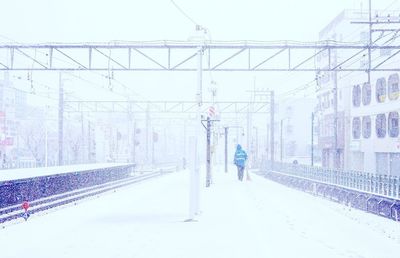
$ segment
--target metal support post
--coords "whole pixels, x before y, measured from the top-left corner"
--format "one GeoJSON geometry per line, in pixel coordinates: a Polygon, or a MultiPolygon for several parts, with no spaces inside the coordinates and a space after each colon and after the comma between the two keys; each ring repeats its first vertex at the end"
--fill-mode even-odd
{"type": "Polygon", "coordinates": [[[275,106],[274,99],[274,91],[271,91],[270,94],[270,127],[271,125],[270,132],[270,154],[271,166],[271,170],[273,170],[274,162],[274,151],[275,153],[274,146],[274,111],[275,113],[274,106],[275,106]]]}
{"type": "Polygon", "coordinates": [[[228,164],[228,156],[227,158],[228,154],[228,127],[225,127],[224,130],[225,146],[225,173],[229,172],[228,171],[227,162],[228,164]]]}
{"type": "Polygon", "coordinates": [[[314,114],[312,111],[311,118],[311,166],[314,166],[314,114]]]}
{"type": "Polygon", "coordinates": [[[82,144],[81,153],[81,160],[82,158],[81,162],[82,164],[85,163],[85,147],[84,138],[85,140],[84,133],[84,123],[83,112],[81,112],[81,140],[82,144]]]}
{"type": "Polygon", "coordinates": [[[369,0],[369,35],[368,52],[368,72],[367,70],[368,76],[368,82],[370,85],[371,81],[371,75],[370,77],[371,71],[371,55],[372,37],[372,7],[371,0],[369,0]]]}
{"type": "MultiPolygon", "coordinates": [[[[92,138],[91,133],[91,125],[89,120],[88,123],[88,133],[87,131],[88,137],[88,161],[89,163],[92,162],[91,155],[91,136],[92,138]]],[[[117,140],[118,142],[118,139],[117,140]]]]}
{"type": "Polygon", "coordinates": [[[194,146],[194,159],[193,166],[192,170],[190,174],[190,198],[189,213],[189,217],[187,221],[193,221],[195,217],[199,212],[199,196],[200,188],[199,190],[200,170],[199,160],[198,145],[198,141],[200,133],[201,119],[200,115],[202,103],[202,63],[203,47],[199,45],[197,53],[198,60],[197,73],[197,86],[196,99],[197,103],[196,124],[197,124],[196,128],[196,132],[194,146]]]}
{"type": "Polygon", "coordinates": [[[149,155],[150,157],[150,147],[149,149],[150,139],[149,141],[150,136],[149,132],[150,128],[150,121],[149,106],[147,106],[146,113],[146,137],[145,141],[146,147],[146,163],[148,164],[150,160],[149,155]]]}
{"type": "Polygon", "coordinates": [[[60,71],[59,76],[59,98],[58,127],[58,164],[59,166],[63,165],[63,127],[64,101],[63,85],[62,78],[62,74],[60,71]]]}
{"type": "Polygon", "coordinates": [[[154,145],[155,139],[154,135],[155,136],[154,128],[152,128],[151,141],[151,163],[153,167],[155,164],[155,153],[154,149],[155,147],[154,145]]]}
{"type": "Polygon", "coordinates": [[[280,124],[280,162],[283,162],[283,119],[281,119],[280,124]]]}
{"type": "Polygon", "coordinates": [[[207,138],[206,157],[206,187],[209,187],[211,184],[211,122],[209,117],[207,117],[207,138]]]}
{"type": "Polygon", "coordinates": [[[186,169],[186,152],[187,146],[186,148],[187,142],[187,129],[186,120],[184,120],[183,123],[184,123],[183,126],[183,148],[182,152],[183,156],[182,161],[182,168],[185,169],[186,169]]]}
{"type": "Polygon", "coordinates": [[[132,150],[132,160],[135,165],[136,163],[136,122],[137,121],[133,120],[133,136],[132,145],[133,143],[132,150]]]}

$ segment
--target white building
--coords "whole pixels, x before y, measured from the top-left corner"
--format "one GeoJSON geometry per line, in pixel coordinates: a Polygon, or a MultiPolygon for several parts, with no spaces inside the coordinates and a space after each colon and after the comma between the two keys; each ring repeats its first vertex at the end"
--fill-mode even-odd
{"type": "MultiPolygon", "coordinates": [[[[399,95],[399,77],[398,73],[380,72],[371,72],[371,81],[369,85],[367,73],[363,72],[329,72],[318,74],[320,88],[317,93],[318,97],[318,118],[320,126],[319,137],[319,146],[322,150],[322,166],[333,167],[376,173],[400,175],[400,145],[398,124],[400,104],[399,95]],[[334,122],[335,112],[335,88],[337,88],[337,137],[335,138],[334,122]],[[335,141],[337,148],[335,152],[335,141]],[[337,152],[337,159],[334,158],[337,152]]],[[[350,22],[368,19],[368,13],[346,9],[320,32],[320,40],[333,40],[347,42],[369,42],[369,25],[357,25],[350,22]]],[[[346,62],[341,66],[364,68],[368,68],[368,55],[360,55],[346,62]]],[[[389,32],[381,34],[373,33],[373,40],[380,44],[393,44],[396,40],[395,34],[389,32]]],[[[371,59],[373,67],[394,53],[387,51],[372,51],[371,59]]],[[[331,67],[342,63],[348,57],[338,56],[336,52],[332,49],[331,67]]],[[[328,67],[328,57],[325,52],[318,60],[321,67],[328,67]]],[[[392,12],[387,12],[374,11],[374,17],[385,15],[393,16],[392,12]]],[[[400,58],[395,56],[389,62],[398,62],[400,58]]]]}

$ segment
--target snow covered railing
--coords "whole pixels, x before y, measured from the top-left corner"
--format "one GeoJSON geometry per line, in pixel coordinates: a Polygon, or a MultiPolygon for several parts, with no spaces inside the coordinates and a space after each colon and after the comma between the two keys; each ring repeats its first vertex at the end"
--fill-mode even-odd
{"type": "Polygon", "coordinates": [[[10,173],[13,171],[8,171],[10,175],[5,175],[0,177],[0,208],[21,204],[25,200],[33,201],[55,195],[73,191],[79,189],[99,185],[129,177],[133,171],[135,164],[114,165],[116,164],[103,167],[99,166],[98,167],[81,169],[77,168],[71,169],[68,167],[56,167],[48,168],[48,171],[35,170],[35,174],[31,174],[32,170],[20,171],[15,170],[15,173],[10,173]]]}
{"type": "MultiPolygon", "coordinates": [[[[378,174],[367,173],[358,171],[354,171],[338,170],[312,166],[298,164],[274,162],[273,166],[273,170],[276,171],[291,175],[298,176],[309,179],[320,181],[328,184],[332,184],[341,186],[374,194],[381,195],[390,198],[400,198],[400,177],[378,174]]],[[[271,169],[271,164],[270,162],[264,170],[271,169]]]]}
{"type": "MultiPolygon", "coordinates": [[[[82,199],[94,196],[110,191],[132,184],[153,178],[164,174],[156,171],[151,173],[147,173],[143,175],[133,176],[119,180],[91,187],[83,188],[78,190],[52,196],[36,200],[30,203],[29,215],[49,210],[56,207],[67,204],[76,202],[82,199]]],[[[0,224],[5,222],[23,217],[24,213],[20,205],[15,205],[1,209],[0,210],[0,224]]]]}
{"type": "Polygon", "coordinates": [[[399,178],[392,176],[377,175],[352,171],[341,171],[288,163],[274,163],[273,170],[265,168],[260,171],[265,177],[288,186],[294,188],[341,203],[382,216],[396,220],[400,220],[399,178]]]}

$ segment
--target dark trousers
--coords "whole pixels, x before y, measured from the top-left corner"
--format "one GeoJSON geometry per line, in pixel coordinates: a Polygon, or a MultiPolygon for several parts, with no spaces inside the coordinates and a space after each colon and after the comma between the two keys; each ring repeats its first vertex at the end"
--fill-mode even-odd
{"type": "Polygon", "coordinates": [[[238,179],[241,181],[243,181],[244,171],[244,167],[238,166],[237,166],[238,174],[238,179]]]}

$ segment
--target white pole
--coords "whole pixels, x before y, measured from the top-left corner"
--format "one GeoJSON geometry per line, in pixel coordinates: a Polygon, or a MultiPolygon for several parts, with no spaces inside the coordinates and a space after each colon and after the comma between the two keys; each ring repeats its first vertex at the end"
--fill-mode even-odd
{"type": "Polygon", "coordinates": [[[197,91],[196,98],[198,106],[197,110],[195,130],[196,136],[195,134],[194,151],[194,158],[193,167],[190,176],[190,198],[189,213],[189,217],[188,221],[193,221],[195,217],[199,212],[199,201],[200,179],[200,170],[199,157],[198,146],[200,131],[201,122],[201,118],[200,114],[202,102],[202,53],[203,51],[201,46],[199,46],[197,55],[198,55],[197,83],[197,91]]]}

